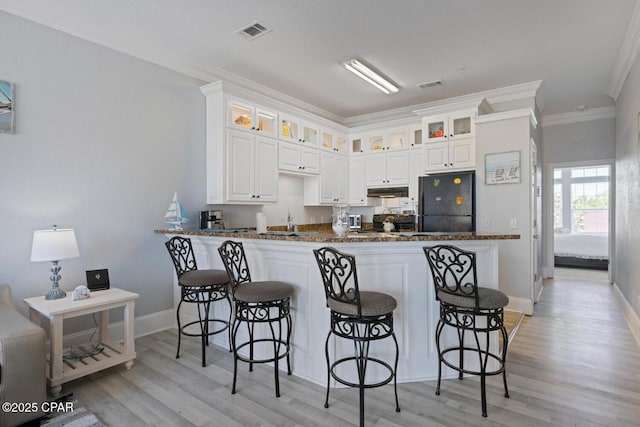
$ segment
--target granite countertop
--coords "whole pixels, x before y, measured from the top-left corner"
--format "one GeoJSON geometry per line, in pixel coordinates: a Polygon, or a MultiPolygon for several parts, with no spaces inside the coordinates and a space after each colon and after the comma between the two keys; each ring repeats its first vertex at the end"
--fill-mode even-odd
{"type": "Polygon", "coordinates": [[[480,240],[515,240],[520,239],[520,234],[505,234],[486,232],[452,232],[448,233],[438,232],[416,232],[412,231],[387,233],[379,232],[363,232],[357,233],[351,232],[344,237],[340,237],[329,231],[311,231],[289,232],[282,230],[275,230],[264,233],[258,233],[253,229],[245,229],[236,230],[190,229],[183,230],[163,229],[156,229],[154,233],[165,234],[222,237],[226,237],[230,239],[241,238],[268,240],[279,240],[303,242],[364,242],[390,242],[413,241],[480,240]]]}

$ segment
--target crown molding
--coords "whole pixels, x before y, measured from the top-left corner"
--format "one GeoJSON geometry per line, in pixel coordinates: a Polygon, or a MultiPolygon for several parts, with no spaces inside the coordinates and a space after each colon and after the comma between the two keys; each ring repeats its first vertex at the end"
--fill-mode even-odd
{"type": "Polygon", "coordinates": [[[523,108],[525,109],[512,110],[508,111],[489,114],[477,116],[474,120],[476,124],[506,120],[518,118],[528,118],[532,126],[536,128],[538,123],[532,108],[523,108]]]}
{"type": "Polygon", "coordinates": [[[547,115],[542,117],[542,127],[546,127],[587,121],[610,118],[616,118],[616,112],[615,107],[611,106],[609,107],[604,107],[566,113],[562,113],[554,115],[547,115]]]}
{"type": "Polygon", "coordinates": [[[621,92],[628,75],[636,59],[640,46],[640,1],[637,2],[628,28],[609,82],[607,93],[616,101],[621,92]]]}
{"type": "Polygon", "coordinates": [[[415,115],[415,111],[426,110],[433,108],[439,108],[451,104],[458,104],[462,105],[485,98],[489,104],[505,102],[528,98],[537,98],[539,89],[542,81],[533,81],[531,82],[469,94],[451,98],[438,100],[425,103],[412,105],[400,108],[363,115],[350,117],[344,119],[344,124],[349,127],[361,126],[376,123],[404,118],[408,116],[415,115]]]}

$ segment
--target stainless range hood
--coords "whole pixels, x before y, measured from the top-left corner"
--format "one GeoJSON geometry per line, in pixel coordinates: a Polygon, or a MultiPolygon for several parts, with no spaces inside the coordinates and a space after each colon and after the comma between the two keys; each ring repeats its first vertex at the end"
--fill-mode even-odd
{"type": "Polygon", "coordinates": [[[385,188],[371,188],[367,189],[367,197],[386,198],[404,197],[408,197],[408,187],[389,187],[385,188]]]}

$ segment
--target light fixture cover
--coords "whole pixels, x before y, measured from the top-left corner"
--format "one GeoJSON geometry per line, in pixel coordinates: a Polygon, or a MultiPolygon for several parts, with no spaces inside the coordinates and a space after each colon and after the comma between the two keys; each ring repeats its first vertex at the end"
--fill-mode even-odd
{"type": "Polygon", "coordinates": [[[342,63],[342,66],[378,89],[387,94],[393,94],[398,92],[399,88],[393,83],[357,59],[352,59],[342,63]]]}
{"type": "Polygon", "coordinates": [[[37,262],[40,261],[57,261],[70,258],[78,257],[79,253],[75,233],[73,229],[54,229],[50,230],[40,230],[34,231],[31,257],[31,261],[37,262]]]}

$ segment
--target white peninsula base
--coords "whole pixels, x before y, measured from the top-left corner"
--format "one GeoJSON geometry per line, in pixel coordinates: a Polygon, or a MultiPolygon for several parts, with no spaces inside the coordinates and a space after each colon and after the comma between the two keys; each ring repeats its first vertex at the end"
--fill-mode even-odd
{"type": "MultiPolygon", "coordinates": [[[[253,280],[277,280],[290,283],[297,289],[291,305],[293,318],[292,351],[293,374],[321,385],[326,385],[327,373],[324,346],[329,327],[329,310],[326,306],[323,284],[312,250],[324,246],[331,246],[356,256],[358,276],[361,290],[373,290],[387,293],[396,298],[398,305],[394,313],[394,327],[400,350],[397,378],[400,383],[437,379],[438,360],[434,336],[439,314],[430,272],[422,247],[440,244],[451,244],[477,253],[478,279],[482,286],[498,289],[498,246],[495,241],[487,240],[368,242],[317,242],[244,238],[237,235],[223,236],[184,235],[192,240],[199,268],[211,268],[224,269],[217,250],[223,241],[229,239],[243,242],[253,280]]],[[[372,345],[370,352],[376,357],[392,360],[395,352],[392,340],[382,340],[372,345]]],[[[335,342],[330,350],[340,356],[354,351],[351,342],[335,342]]],[[[215,306],[216,316],[228,317],[228,307],[221,303],[215,306]]],[[[213,341],[222,347],[227,347],[226,336],[219,334],[213,341]]],[[[446,339],[452,343],[456,333],[445,328],[446,339]]],[[[456,374],[447,368],[442,377],[452,377],[456,374]]],[[[176,305],[179,300],[178,289],[176,284],[176,305]]],[[[473,359],[468,366],[474,365],[473,359]]]]}

